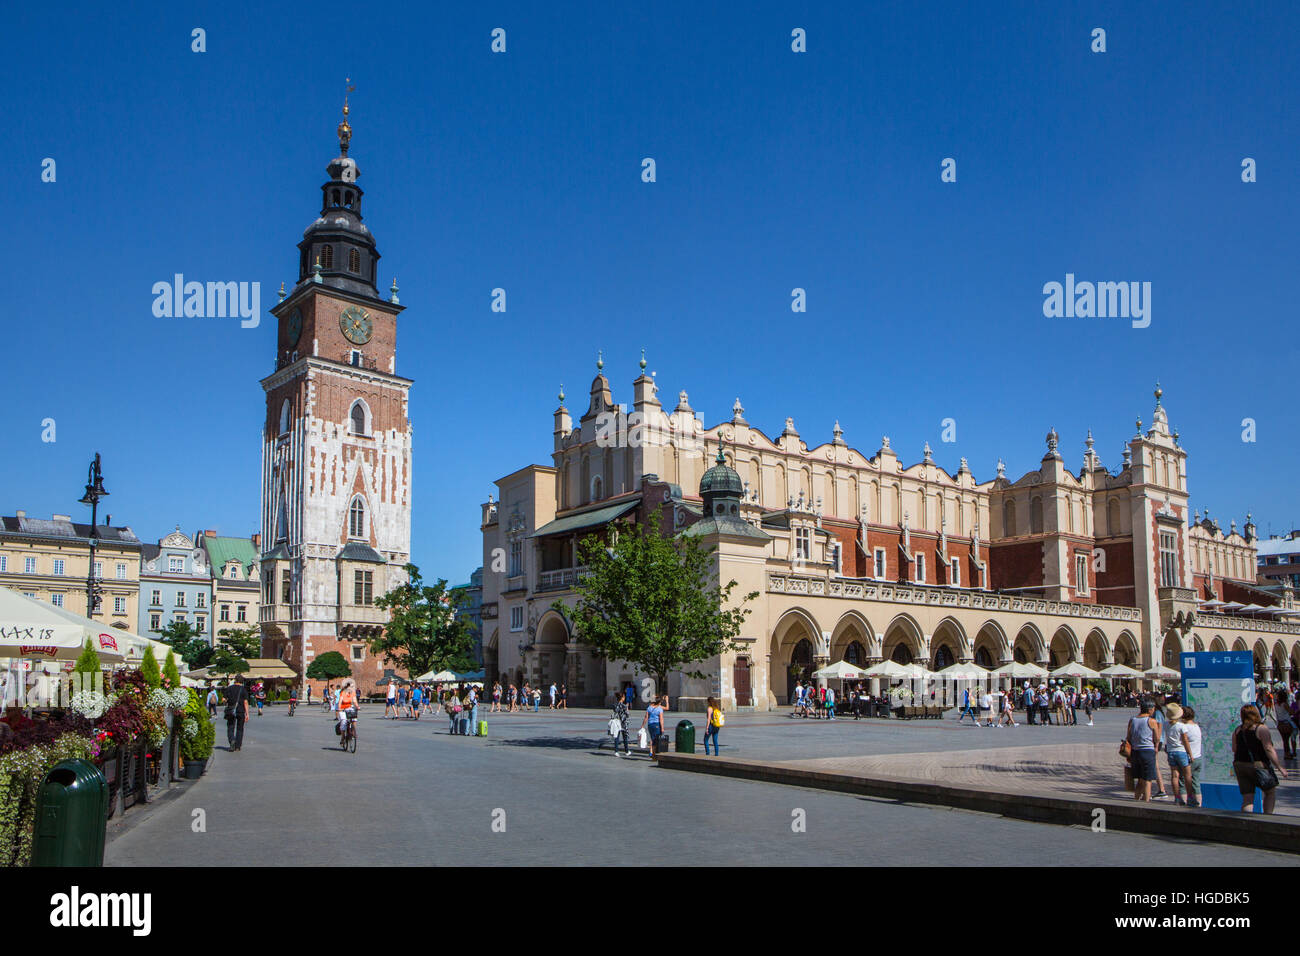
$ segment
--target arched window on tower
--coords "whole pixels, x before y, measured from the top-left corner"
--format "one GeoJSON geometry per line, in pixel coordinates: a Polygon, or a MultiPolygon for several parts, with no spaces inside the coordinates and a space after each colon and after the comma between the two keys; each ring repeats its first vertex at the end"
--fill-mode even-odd
{"type": "Polygon", "coordinates": [[[331,244],[324,244],[321,249],[319,259],[322,269],[329,269],[333,268],[333,249],[331,244]]]}
{"type": "Polygon", "coordinates": [[[282,403],[280,413],[278,434],[282,436],[288,434],[289,426],[290,404],[287,398],[282,403]]]}
{"type": "Polygon", "coordinates": [[[349,271],[354,274],[360,274],[360,255],[357,249],[352,249],[349,253],[349,271]]]}
{"type": "Polygon", "coordinates": [[[337,208],[340,204],[340,192],[337,188],[332,191],[332,205],[337,208]]]}
{"type": "Polygon", "coordinates": [[[364,500],[358,496],[353,499],[349,509],[349,537],[356,538],[366,538],[366,509],[364,500]]]}
{"type": "Polygon", "coordinates": [[[1014,500],[1007,500],[1004,504],[1003,534],[1007,537],[1012,537],[1017,534],[1016,509],[1014,500]]]}
{"type": "Polygon", "coordinates": [[[598,475],[592,478],[591,491],[591,500],[596,501],[603,499],[603,486],[601,476],[598,475]]]}
{"type": "Polygon", "coordinates": [[[1041,497],[1036,496],[1031,500],[1030,531],[1031,534],[1039,534],[1043,533],[1044,524],[1043,519],[1043,502],[1041,497]]]}
{"type": "Polygon", "coordinates": [[[353,404],[349,413],[350,433],[356,435],[369,435],[369,418],[368,409],[364,401],[358,399],[353,404]]]}

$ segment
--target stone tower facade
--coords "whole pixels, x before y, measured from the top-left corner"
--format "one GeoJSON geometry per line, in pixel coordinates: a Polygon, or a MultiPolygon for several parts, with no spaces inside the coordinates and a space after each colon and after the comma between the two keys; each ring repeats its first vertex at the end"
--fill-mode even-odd
{"type": "Polygon", "coordinates": [[[372,656],[364,641],[381,633],[388,617],[373,601],[404,580],[410,553],[412,431],[407,412],[411,380],[396,375],[396,321],[400,310],[395,279],[387,299],[380,296],[376,282],[379,255],[372,235],[362,221],[358,165],[348,154],[351,134],[346,107],[339,129],[340,154],[328,165],[320,215],[307,229],[299,246],[299,279],[272,311],[278,322],[275,371],[261,382],[266,398],[261,481],[262,600],[260,615],[264,655],[282,658],[301,673],[323,652],[338,651],[349,661],[363,693],[371,691],[384,675],[383,661],[372,656]]]}

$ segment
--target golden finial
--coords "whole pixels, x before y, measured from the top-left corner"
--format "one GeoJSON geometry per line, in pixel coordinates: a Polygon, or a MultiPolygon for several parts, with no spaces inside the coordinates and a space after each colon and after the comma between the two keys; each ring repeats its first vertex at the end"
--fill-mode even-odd
{"type": "Polygon", "coordinates": [[[350,77],[345,79],[345,101],[343,107],[343,120],[338,127],[338,136],[342,155],[346,156],[349,146],[352,129],[347,121],[350,110],[348,100],[348,94],[357,88],[351,84],[350,77]]]}

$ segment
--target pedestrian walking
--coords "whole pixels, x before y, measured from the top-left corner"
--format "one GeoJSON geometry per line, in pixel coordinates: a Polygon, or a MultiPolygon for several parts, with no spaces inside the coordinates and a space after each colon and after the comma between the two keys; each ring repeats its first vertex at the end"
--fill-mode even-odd
{"type": "Polygon", "coordinates": [[[1273,813],[1279,779],[1286,779],[1286,774],[1277,757],[1269,731],[1256,705],[1247,704],[1240,709],[1241,724],[1234,730],[1232,737],[1233,765],[1242,799],[1242,812],[1253,812],[1255,789],[1260,790],[1262,795],[1262,812],[1267,815],[1273,813]]]}
{"type": "Polygon", "coordinates": [[[1190,769],[1190,756],[1183,741],[1183,734],[1177,729],[1183,712],[1181,706],[1172,702],[1165,705],[1166,722],[1164,726],[1165,736],[1165,751],[1170,775],[1170,788],[1176,804],[1182,806],[1187,805],[1182,792],[1187,783],[1190,769]]]}
{"type": "Polygon", "coordinates": [[[249,708],[247,690],[242,676],[237,675],[232,683],[226,690],[226,702],[224,714],[227,726],[228,748],[231,753],[241,749],[245,723],[249,716],[249,708]]]}
{"type": "Polygon", "coordinates": [[[508,712],[512,713],[516,712],[517,687],[511,682],[508,689],[508,712]]]}
{"type": "Polygon", "coordinates": [[[1023,705],[1025,709],[1028,725],[1032,726],[1036,724],[1036,705],[1035,696],[1027,680],[1023,686],[1023,705]]]}
{"type": "Polygon", "coordinates": [[[1150,803],[1152,782],[1159,779],[1156,763],[1156,756],[1160,743],[1160,724],[1152,715],[1155,703],[1149,699],[1144,699],[1138,716],[1130,718],[1125,739],[1130,754],[1133,774],[1134,799],[1150,803]]]}
{"type": "Polygon", "coordinates": [[[391,678],[387,686],[386,699],[386,705],[384,715],[385,719],[391,718],[396,719],[396,707],[397,689],[394,681],[391,678]]]}
{"type": "Polygon", "coordinates": [[[657,757],[659,750],[659,740],[662,735],[665,709],[660,703],[657,697],[648,706],[645,713],[642,726],[648,733],[652,759],[657,757]]]}
{"type": "Polygon", "coordinates": [[[1083,703],[1087,720],[1087,726],[1093,726],[1093,708],[1094,704],[1093,695],[1093,691],[1090,687],[1083,696],[1083,703]]]}
{"type": "Polygon", "coordinates": [[[420,716],[423,705],[423,691],[420,685],[416,684],[412,690],[412,703],[413,717],[418,720],[420,716]]]}
{"type": "Polygon", "coordinates": [[[494,682],[492,694],[492,704],[489,709],[489,713],[496,713],[501,711],[501,705],[502,689],[499,682],[494,682]]]}
{"type": "Polygon", "coordinates": [[[540,688],[533,688],[533,709],[534,713],[538,713],[540,708],[540,704],[542,696],[542,692],[540,688]]]}
{"type": "Polygon", "coordinates": [[[615,691],[611,722],[617,726],[614,735],[614,749],[616,756],[630,756],[630,751],[627,733],[627,726],[629,715],[627,704],[621,691],[615,691]],[[619,755],[618,746],[621,740],[623,747],[623,753],[619,755]]]}
{"type": "Polygon", "coordinates": [[[972,696],[969,686],[963,690],[963,701],[962,710],[957,720],[958,724],[968,715],[970,716],[973,724],[979,725],[978,719],[972,706],[972,696]]]}
{"type": "Polygon", "coordinates": [[[1000,692],[998,696],[1000,713],[998,724],[1000,728],[1004,723],[1012,727],[1019,726],[1014,719],[1014,690],[1010,693],[1004,693],[1000,692]]]}
{"type": "Polygon", "coordinates": [[[982,726],[989,727],[993,727],[992,716],[992,697],[990,692],[986,689],[979,699],[979,703],[980,717],[982,721],[982,726]]]}
{"type": "Polygon", "coordinates": [[[563,683],[560,687],[559,696],[559,701],[557,709],[563,710],[567,710],[567,685],[563,683]]]}
{"type": "Polygon", "coordinates": [[[461,702],[456,696],[454,690],[448,690],[445,702],[445,708],[449,721],[449,734],[455,735],[458,731],[458,727],[459,719],[462,708],[461,702]]]}
{"type": "Polygon", "coordinates": [[[262,716],[263,709],[266,699],[266,692],[264,683],[259,681],[256,687],[256,696],[257,716],[262,716]]]}
{"type": "Polygon", "coordinates": [[[1286,689],[1280,689],[1277,694],[1276,717],[1276,724],[1282,741],[1284,753],[1284,759],[1296,759],[1296,735],[1295,700],[1286,689]]]}
{"type": "Polygon", "coordinates": [[[709,755],[709,746],[711,740],[713,745],[713,756],[719,756],[718,741],[718,734],[725,721],[719,700],[710,696],[707,700],[706,715],[706,727],[704,737],[704,744],[705,754],[709,755]]]}
{"type": "Polygon", "coordinates": [[[210,717],[215,719],[217,711],[218,700],[219,700],[215,686],[211,686],[206,699],[206,703],[208,711],[210,717]]]}

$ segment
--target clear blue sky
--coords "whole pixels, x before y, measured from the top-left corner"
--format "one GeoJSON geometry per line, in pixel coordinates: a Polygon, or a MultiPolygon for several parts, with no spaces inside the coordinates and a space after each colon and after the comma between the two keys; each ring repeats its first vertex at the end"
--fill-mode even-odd
{"type": "Polygon", "coordinates": [[[642,346],[666,396],[685,388],[707,425],[726,417],[738,394],[750,421],[775,434],[788,414],[811,445],[828,438],[837,417],[849,442],[870,455],[886,433],[909,464],[927,440],[948,469],[967,455],[979,481],[1004,457],[1014,478],[1038,464],[1051,425],[1076,470],[1088,426],[1112,468],[1139,415],[1149,423],[1157,377],[1188,453],[1192,502],[1225,521],[1253,509],[1261,532],[1299,525],[1294,377],[1300,141],[1294,80],[1300,19],[1295,3],[1161,5],[1034,2],[986,4],[464,4],[162,5],[11,8],[2,34],[9,227],[3,239],[10,291],[0,511],[88,513],[77,501],[91,453],[103,452],[113,517],[152,541],[176,525],[244,535],[257,528],[262,377],[273,368],[274,324],[245,331],[234,319],[155,319],[150,286],[171,277],[261,282],[264,309],[296,274],[296,242],[317,213],[346,76],[353,77],[353,143],[385,288],[395,273],[401,289],[398,372],[411,377],[415,448],[414,559],[428,575],[463,581],[480,561],[479,508],[497,478],[529,462],[549,463],[555,394],[561,381],[580,413],[601,347],[618,401],[628,401],[642,346]],[[1043,285],[1070,272],[1082,279],[1152,282],[1152,323],[1043,317],[1043,285]],[[808,314],[790,313],[793,287],[807,288],[808,314]],[[489,52],[492,28],[507,29],[507,54],[489,52]],[[1090,52],[1091,28],[1106,28],[1108,53],[1090,52]],[[508,313],[490,312],[490,290],[507,289],[508,313]],[[942,158],[957,159],[957,184],[940,183],[942,158]],[[1241,183],[1242,157],[1258,161],[1258,183],[1241,183]],[[207,53],[190,52],[191,28],[207,30],[207,53]],[[645,156],[657,159],[658,183],[639,181],[645,156]],[[957,443],[939,442],[943,418],[957,419],[957,443]],[[42,158],[57,159],[57,183],[41,183],[42,158]],[[790,52],[793,28],[807,30],[808,53],[790,52]],[[1244,417],[1257,420],[1258,442],[1241,442],[1244,417]],[[45,417],[57,419],[57,442],[39,440],[45,417]]]}

